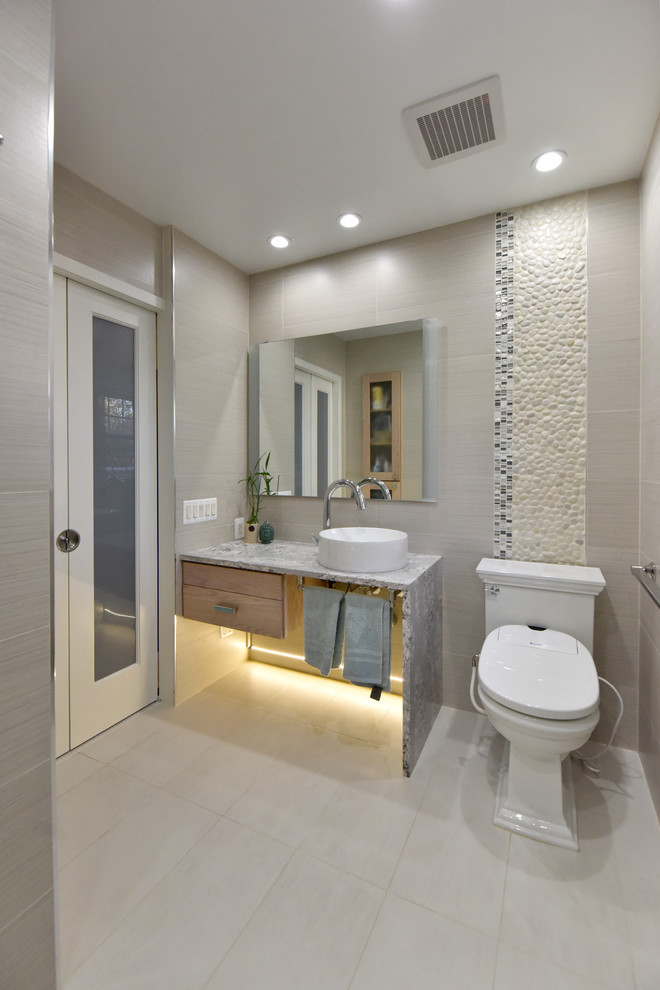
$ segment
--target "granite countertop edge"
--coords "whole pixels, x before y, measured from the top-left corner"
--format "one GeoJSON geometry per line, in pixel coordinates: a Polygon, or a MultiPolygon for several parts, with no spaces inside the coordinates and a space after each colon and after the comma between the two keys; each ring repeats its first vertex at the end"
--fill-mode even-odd
{"type": "Polygon", "coordinates": [[[181,561],[210,564],[275,573],[296,575],[346,583],[405,590],[409,588],[442,558],[438,556],[410,553],[408,563],[403,569],[384,572],[361,573],[332,571],[317,564],[318,549],[316,545],[275,539],[271,544],[249,544],[238,540],[177,554],[181,561]]]}

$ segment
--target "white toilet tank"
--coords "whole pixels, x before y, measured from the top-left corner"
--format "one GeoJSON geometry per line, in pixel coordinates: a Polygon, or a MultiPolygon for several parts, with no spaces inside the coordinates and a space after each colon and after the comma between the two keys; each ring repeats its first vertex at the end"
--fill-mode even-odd
{"type": "Polygon", "coordinates": [[[605,588],[605,580],[599,568],[571,565],[563,565],[483,558],[477,568],[478,575],[484,583],[486,635],[499,626],[520,624],[556,630],[574,636],[593,654],[594,598],[605,588]]]}

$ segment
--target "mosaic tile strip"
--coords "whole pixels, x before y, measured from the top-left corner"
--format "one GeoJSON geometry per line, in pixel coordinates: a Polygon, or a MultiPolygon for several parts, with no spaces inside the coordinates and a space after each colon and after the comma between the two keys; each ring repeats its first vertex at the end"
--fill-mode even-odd
{"type": "Polygon", "coordinates": [[[514,321],[514,217],[511,211],[496,214],[495,328],[495,408],[494,431],[494,531],[493,554],[494,558],[510,558],[512,554],[513,538],[513,449],[514,321]]]}
{"type": "Polygon", "coordinates": [[[585,564],[586,472],[586,363],[587,359],[586,194],[581,193],[516,209],[514,237],[514,322],[515,346],[513,373],[513,463],[511,496],[513,504],[512,556],[517,559],[574,564],[585,564]]]}

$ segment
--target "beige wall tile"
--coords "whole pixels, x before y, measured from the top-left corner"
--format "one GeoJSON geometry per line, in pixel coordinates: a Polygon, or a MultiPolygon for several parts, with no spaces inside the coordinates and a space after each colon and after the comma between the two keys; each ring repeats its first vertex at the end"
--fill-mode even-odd
{"type": "Polygon", "coordinates": [[[588,243],[589,263],[600,276],[617,274],[626,271],[630,272],[632,279],[639,278],[639,185],[636,180],[625,182],[588,191],[588,243]]]}
{"type": "MultiPolygon", "coordinates": [[[[181,553],[233,539],[233,519],[245,515],[245,491],[237,482],[246,474],[247,432],[248,277],[177,230],[174,237],[175,398],[176,552],[181,553]],[[185,498],[217,497],[219,514],[215,522],[183,526],[182,503],[185,498]]],[[[236,658],[235,636],[220,642],[218,627],[177,619],[175,696],[177,704],[206,687],[243,658],[243,654],[236,658]],[[192,624],[204,630],[193,635],[185,635],[192,624]]]]}
{"type": "Polygon", "coordinates": [[[457,312],[472,309],[465,304],[472,294],[478,295],[482,287],[489,284],[492,293],[494,281],[494,218],[490,215],[461,223],[434,229],[395,240],[379,247],[381,253],[378,286],[378,306],[381,311],[393,310],[414,306],[429,309],[424,315],[436,315],[430,308],[442,300],[444,309],[437,314],[450,323],[457,312]]]}
{"type": "Polygon", "coordinates": [[[640,548],[645,555],[650,555],[649,559],[654,560],[660,556],[660,505],[660,482],[643,481],[641,487],[640,533],[641,531],[640,548]]]}
{"type": "Polygon", "coordinates": [[[660,396],[657,401],[647,404],[642,411],[641,421],[640,462],[640,479],[642,483],[647,482],[657,485],[660,481],[660,396]]]}
{"type": "MultiPolygon", "coordinates": [[[[652,598],[642,587],[638,585],[640,623],[642,628],[656,648],[660,651],[660,610],[652,598]]],[[[657,674],[660,678],[660,669],[657,674]]]]}
{"type": "Polygon", "coordinates": [[[54,250],[69,258],[120,279],[138,288],[159,296],[163,295],[161,228],[56,163],[54,171],[54,250]]]}
{"type": "Polygon", "coordinates": [[[51,802],[51,761],[46,761],[28,772],[4,785],[0,790],[0,835],[2,842],[2,856],[0,860],[0,930],[53,888],[51,802]]]}
{"type": "Polygon", "coordinates": [[[187,236],[179,230],[174,230],[175,271],[174,299],[177,324],[181,306],[190,307],[206,318],[213,318],[248,332],[248,277],[233,266],[187,236]]]}
{"type": "Polygon", "coordinates": [[[474,711],[470,698],[469,689],[471,677],[471,655],[462,655],[449,653],[443,649],[443,707],[455,708],[470,711],[474,711]]]}
{"type": "Polygon", "coordinates": [[[587,483],[587,548],[592,545],[622,549],[636,546],[638,538],[639,518],[639,486],[636,480],[624,480],[614,479],[606,486],[600,481],[592,481],[588,476],[587,483]]]}
{"type": "Polygon", "coordinates": [[[0,6],[0,103],[10,140],[3,145],[0,202],[0,297],[2,356],[0,395],[2,480],[0,486],[0,562],[2,566],[0,597],[0,730],[3,734],[0,761],[0,986],[52,990],[55,985],[52,878],[51,777],[49,758],[50,708],[44,695],[50,678],[49,510],[50,458],[48,393],[49,263],[51,199],[48,132],[51,73],[51,3],[38,0],[0,6]]]}
{"type": "Polygon", "coordinates": [[[637,340],[639,336],[639,287],[635,288],[635,272],[631,269],[621,270],[615,273],[603,274],[590,257],[589,266],[589,295],[587,307],[589,326],[589,340],[592,336],[598,343],[615,340],[637,340]]]}
{"type": "Polygon", "coordinates": [[[0,642],[0,787],[28,772],[32,768],[49,760],[51,753],[51,678],[49,665],[43,661],[50,653],[50,626],[44,626],[39,629],[0,642]]]}
{"type": "Polygon", "coordinates": [[[639,476],[639,409],[613,411],[589,412],[587,418],[588,442],[588,452],[587,469],[590,482],[608,484],[613,481],[635,481],[639,476]]]}
{"type": "Polygon", "coordinates": [[[0,986],[13,990],[55,990],[55,952],[53,891],[51,890],[35,903],[30,906],[24,913],[0,932],[0,986]]]}
{"type": "MultiPolygon", "coordinates": [[[[645,411],[653,403],[657,396],[657,384],[660,377],[660,335],[655,337],[645,332],[643,337],[642,348],[643,359],[641,363],[641,397],[642,407],[645,411]]],[[[656,321],[660,324],[660,312],[656,321]]]]}
{"type": "MultiPolygon", "coordinates": [[[[637,688],[619,688],[613,677],[606,677],[618,690],[623,703],[623,715],[615,734],[614,745],[627,749],[638,750],[638,693],[637,688]]],[[[600,720],[592,736],[593,742],[604,743],[609,741],[620,710],[620,705],[618,700],[611,690],[605,685],[600,685],[600,720]]]]}
{"type": "Polygon", "coordinates": [[[658,714],[660,710],[660,643],[652,638],[647,625],[643,624],[640,631],[640,717],[644,712],[654,735],[660,738],[660,718],[658,714]]]}
{"type": "Polygon", "coordinates": [[[639,410],[640,344],[638,339],[594,341],[590,333],[588,347],[587,407],[590,413],[612,410],[639,410]]]}
{"type": "Polygon", "coordinates": [[[491,354],[469,356],[453,359],[448,358],[442,366],[438,400],[440,409],[439,472],[441,479],[454,479],[463,485],[476,477],[492,476],[494,464],[493,430],[494,414],[493,382],[494,378],[494,359],[491,348],[491,354]]]}
{"type": "Polygon", "coordinates": [[[250,276],[249,285],[249,322],[250,344],[254,345],[270,341],[281,340],[283,336],[283,289],[282,274],[278,271],[261,273],[250,276]]]}
{"type": "Polygon", "coordinates": [[[5,64],[12,69],[3,73],[3,133],[12,137],[3,144],[3,187],[0,198],[3,202],[3,214],[9,205],[19,206],[24,213],[23,223],[31,213],[41,224],[50,206],[50,192],[48,183],[43,181],[43,166],[48,156],[48,106],[43,100],[43,76],[37,67],[39,58],[44,56],[38,52],[43,40],[36,30],[34,41],[28,42],[35,47],[33,64],[22,64],[19,58],[5,64]],[[28,106],[32,112],[25,112],[28,106]]]}
{"type": "MultiPolygon", "coordinates": [[[[47,309],[44,304],[41,314],[42,329],[32,327],[27,313],[25,325],[9,320],[3,326],[4,351],[10,358],[0,362],[0,417],[3,425],[0,435],[0,459],[2,466],[0,492],[45,490],[50,482],[50,443],[46,427],[49,413],[48,392],[48,341],[42,327],[47,325],[47,309]]],[[[40,290],[47,293],[47,282],[45,278],[40,290]]]]}
{"type": "Polygon", "coordinates": [[[312,333],[325,333],[378,323],[378,306],[376,280],[377,260],[372,249],[351,252],[346,255],[336,255],[284,270],[282,281],[283,315],[283,337],[302,336],[312,333]]]}
{"type": "Polygon", "coordinates": [[[48,547],[50,542],[49,497],[47,492],[26,492],[0,495],[0,635],[2,639],[19,636],[28,630],[45,625],[50,618],[50,593],[48,559],[48,547]]]}
{"type": "Polygon", "coordinates": [[[589,276],[588,317],[590,340],[592,334],[599,343],[607,341],[639,339],[639,288],[635,289],[637,278],[636,271],[631,268],[619,270],[615,272],[603,272],[589,253],[589,276]]]}
{"type": "MultiPolygon", "coordinates": [[[[649,149],[641,183],[642,343],[642,367],[641,388],[642,430],[640,560],[646,562],[660,558],[660,527],[658,523],[658,511],[660,500],[660,405],[658,401],[657,386],[660,369],[660,286],[657,275],[660,264],[660,118],[649,149]]],[[[660,812],[660,611],[644,592],[640,592],[641,599],[640,664],[640,716],[639,735],[642,760],[656,808],[660,812]]]]}
{"type": "Polygon", "coordinates": [[[443,652],[464,656],[471,656],[480,651],[485,637],[485,619],[484,586],[476,572],[476,568],[481,558],[475,554],[454,552],[443,560],[443,652]]]}

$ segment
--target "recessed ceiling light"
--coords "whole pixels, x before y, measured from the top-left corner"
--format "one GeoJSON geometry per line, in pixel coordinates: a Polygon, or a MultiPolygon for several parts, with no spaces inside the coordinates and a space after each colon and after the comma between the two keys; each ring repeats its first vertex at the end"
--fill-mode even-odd
{"type": "Polygon", "coordinates": [[[269,237],[269,242],[271,246],[280,249],[286,248],[291,244],[290,239],[284,235],[278,234],[269,237]]]}
{"type": "Polygon", "coordinates": [[[358,226],[360,223],[362,218],[356,213],[344,213],[338,219],[338,223],[345,228],[352,228],[358,226]]]}
{"type": "Polygon", "coordinates": [[[544,153],[535,158],[532,164],[537,171],[544,172],[552,171],[560,166],[567,157],[565,152],[558,150],[552,150],[544,153]]]}

